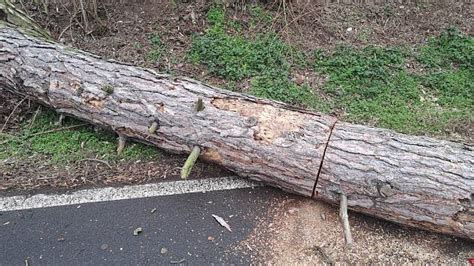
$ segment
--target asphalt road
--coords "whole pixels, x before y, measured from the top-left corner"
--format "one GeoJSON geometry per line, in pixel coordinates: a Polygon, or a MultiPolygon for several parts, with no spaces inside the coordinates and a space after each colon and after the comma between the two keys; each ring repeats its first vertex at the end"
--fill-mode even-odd
{"type": "Polygon", "coordinates": [[[217,191],[114,201],[0,212],[0,265],[41,265],[75,265],[184,264],[197,265],[215,263],[249,264],[250,260],[249,254],[240,254],[232,248],[246,237],[258,223],[272,203],[288,197],[283,193],[272,188],[258,187],[221,191],[217,191]],[[219,215],[226,220],[231,227],[232,233],[218,224],[211,214],[219,215]],[[134,230],[140,226],[143,230],[138,236],[133,235],[134,230]]]}

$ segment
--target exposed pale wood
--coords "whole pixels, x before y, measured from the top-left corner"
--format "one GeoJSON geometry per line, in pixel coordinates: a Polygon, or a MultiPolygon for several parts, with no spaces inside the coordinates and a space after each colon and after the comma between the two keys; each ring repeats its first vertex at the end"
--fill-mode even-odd
{"type": "Polygon", "coordinates": [[[186,179],[190,174],[192,169],[198,158],[201,151],[201,150],[198,146],[194,146],[192,150],[185,163],[181,170],[181,177],[182,179],[186,179]]]}
{"type": "Polygon", "coordinates": [[[62,125],[65,118],[65,115],[64,114],[60,114],[58,119],[55,124],[58,125],[62,125]]]}
{"type": "Polygon", "coordinates": [[[119,63],[28,36],[9,26],[3,25],[0,29],[0,87],[37,100],[57,111],[115,131],[120,135],[150,144],[174,153],[189,154],[195,145],[201,149],[201,159],[217,163],[244,177],[252,178],[297,194],[311,197],[315,186],[314,198],[338,204],[340,195],[346,195],[350,209],[399,223],[467,238],[474,239],[474,210],[473,206],[474,176],[473,172],[474,154],[472,146],[429,138],[402,135],[386,130],[338,122],[332,117],[296,108],[280,103],[218,89],[187,78],[175,78],[149,70],[119,63]],[[196,113],[196,104],[201,97],[204,108],[196,113]],[[154,133],[148,132],[154,121],[159,125],[154,133]]]}
{"type": "Polygon", "coordinates": [[[125,135],[121,134],[119,134],[118,141],[117,150],[117,154],[120,155],[122,154],[126,144],[127,138],[125,135]]]}

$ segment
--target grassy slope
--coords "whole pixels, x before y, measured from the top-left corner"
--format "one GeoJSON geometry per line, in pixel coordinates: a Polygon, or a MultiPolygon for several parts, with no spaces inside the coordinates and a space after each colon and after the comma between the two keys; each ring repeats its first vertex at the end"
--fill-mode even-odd
{"type": "MultiPolygon", "coordinates": [[[[370,46],[360,49],[342,46],[330,53],[315,49],[313,56],[304,55],[283,42],[273,33],[257,34],[253,37],[243,37],[238,31],[232,33],[232,25],[238,22],[226,22],[224,9],[214,8],[209,11],[208,16],[211,26],[204,35],[195,38],[189,57],[195,62],[206,65],[211,72],[232,82],[244,79],[250,79],[250,93],[257,96],[269,98],[303,106],[325,112],[338,110],[342,115],[342,119],[357,123],[364,123],[396,130],[403,133],[441,135],[455,123],[463,122],[472,125],[474,91],[473,87],[474,73],[473,62],[474,38],[463,35],[455,29],[448,29],[440,36],[435,37],[419,49],[392,47],[385,48],[370,46]],[[318,74],[327,76],[328,80],[321,90],[331,100],[322,102],[307,84],[297,85],[290,79],[293,71],[306,67],[308,62],[314,66],[314,71],[318,74]],[[424,69],[419,73],[413,73],[405,67],[410,60],[417,62],[424,69]]],[[[466,132],[455,132],[461,134],[466,132]]]]}

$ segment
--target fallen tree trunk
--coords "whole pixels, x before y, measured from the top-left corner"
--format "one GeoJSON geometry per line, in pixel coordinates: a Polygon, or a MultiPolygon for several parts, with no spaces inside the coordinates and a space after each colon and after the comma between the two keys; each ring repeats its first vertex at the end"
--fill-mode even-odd
{"type": "Polygon", "coordinates": [[[424,137],[409,136],[386,130],[339,122],[335,118],[296,108],[280,103],[218,89],[193,80],[156,73],[150,70],[102,59],[96,56],[32,37],[4,24],[0,29],[0,87],[19,94],[26,95],[60,112],[112,130],[123,136],[147,143],[174,153],[189,153],[195,146],[200,148],[200,159],[220,164],[236,173],[294,193],[338,204],[341,195],[347,195],[349,209],[398,223],[470,239],[474,239],[474,155],[472,146],[424,137]]]}

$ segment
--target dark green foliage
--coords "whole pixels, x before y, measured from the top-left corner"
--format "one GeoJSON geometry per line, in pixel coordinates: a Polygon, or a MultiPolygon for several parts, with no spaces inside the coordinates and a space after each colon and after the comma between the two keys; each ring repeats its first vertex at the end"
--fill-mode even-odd
{"type": "Polygon", "coordinates": [[[165,47],[161,40],[160,34],[154,33],[149,37],[149,42],[151,46],[151,50],[148,52],[147,57],[148,60],[155,63],[159,61],[161,58],[165,50],[165,47]]]}
{"type": "Polygon", "coordinates": [[[428,44],[422,47],[418,60],[430,68],[446,68],[452,65],[466,69],[473,69],[474,65],[474,38],[470,36],[464,35],[455,28],[448,28],[439,37],[431,38],[428,42],[428,44]]]}

